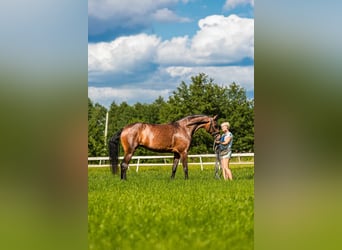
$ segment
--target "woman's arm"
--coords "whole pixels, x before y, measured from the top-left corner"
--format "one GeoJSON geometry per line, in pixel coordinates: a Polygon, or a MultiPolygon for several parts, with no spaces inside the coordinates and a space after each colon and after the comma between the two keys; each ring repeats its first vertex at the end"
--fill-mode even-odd
{"type": "Polygon", "coordinates": [[[224,142],[220,143],[223,145],[228,145],[232,138],[231,136],[225,136],[225,138],[224,142]]]}

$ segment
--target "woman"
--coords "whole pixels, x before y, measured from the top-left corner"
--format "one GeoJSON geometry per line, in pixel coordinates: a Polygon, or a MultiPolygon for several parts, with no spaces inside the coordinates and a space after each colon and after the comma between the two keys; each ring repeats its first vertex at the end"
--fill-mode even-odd
{"type": "Polygon", "coordinates": [[[225,181],[226,180],[233,180],[232,172],[229,168],[229,161],[231,157],[232,152],[231,147],[232,149],[233,139],[233,135],[229,130],[231,125],[227,122],[225,122],[221,124],[221,128],[223,132],[223,133],[219,141],[215,142],[219,144],[221,153],[220,154],[222,173],[225,181]]]}

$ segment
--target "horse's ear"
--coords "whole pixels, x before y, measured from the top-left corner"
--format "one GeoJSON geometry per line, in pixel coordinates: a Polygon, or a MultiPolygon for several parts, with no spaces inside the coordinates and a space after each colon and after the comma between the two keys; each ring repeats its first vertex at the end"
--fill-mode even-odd
{"type": "Polygon", "coordinates": [[[216,115],[213,117],[213,121],[214,119],[216,121],[218,117],[218,115],[216,115]]]}

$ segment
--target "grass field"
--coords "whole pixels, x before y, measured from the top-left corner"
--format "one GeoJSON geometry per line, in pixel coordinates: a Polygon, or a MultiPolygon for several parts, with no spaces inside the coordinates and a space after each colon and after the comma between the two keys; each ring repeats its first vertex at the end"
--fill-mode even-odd
{"type": "Polygon", "coordinates": [[[118,176],[113,177],[108,168],[89,168],[88,173],[88,237],[89,249],[101,249],[105,250],[114,249],[212,249],[253,249],[254,221],[254,166],[238,166],[234,165],[232,169],[234,181],[226,182],[214,178],[214,167],[207,166],[202,172],[199,166],[189,166],[189,180],[185,181],[182,166],[179,167],[175,179],[170,181],[171,167],[141,167],[137,174],[133,168],[127,172],[128,181],[121,181],[118,176]]]}

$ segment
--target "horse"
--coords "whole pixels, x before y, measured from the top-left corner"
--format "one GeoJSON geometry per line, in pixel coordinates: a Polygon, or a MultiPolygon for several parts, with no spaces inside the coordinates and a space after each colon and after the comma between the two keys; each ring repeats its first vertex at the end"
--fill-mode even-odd
{"type": "Polygon", "coordinates": [[[116,133],[112,137],[109,141],[109,153],[112,172],[114,175],[118,173],[119,139],[124,150],[124,155],[123,160],[120,165],[121,169],[121,180],[126,180],[126,173],[130,161],[137,147],[141,146],[150,150],[158,152],[170,152],[174,154],[171,179],[174,179],[178,164],[181,159],[185,176],[185,179],[188,179],[188,166],[187,157],[192,138],[195,132],[201,128],[203,128],[214,137],[219,133],[219,128],[217,124],[217,114],[213,117],[205,115],[191,115],[174,122],[163,124],[135,123],[127,125],[116,133]]]}

